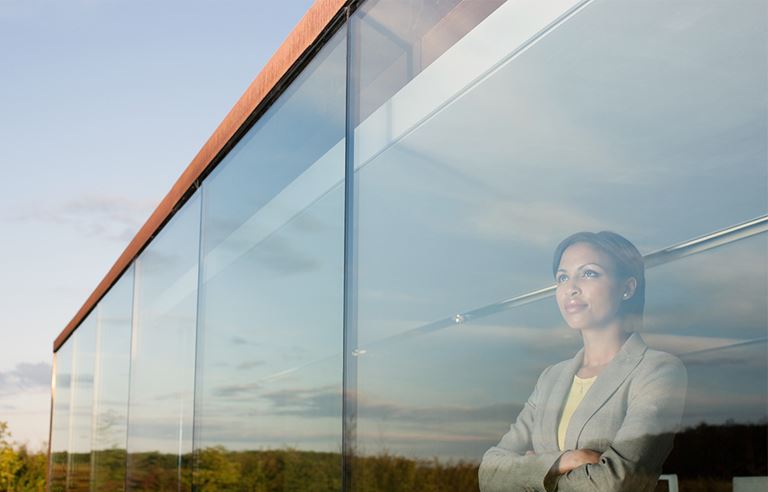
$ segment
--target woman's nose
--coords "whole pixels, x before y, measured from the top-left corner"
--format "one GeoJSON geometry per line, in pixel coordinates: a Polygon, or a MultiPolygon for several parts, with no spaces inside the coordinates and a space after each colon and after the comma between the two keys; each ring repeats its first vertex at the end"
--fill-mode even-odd
{"type": "Polygon", "coordinates": [[[569,281],[566,292],[569,296],[573,296],[578,294],[581,292],[580,289],[577,284],[573,281],[569,281]]]}

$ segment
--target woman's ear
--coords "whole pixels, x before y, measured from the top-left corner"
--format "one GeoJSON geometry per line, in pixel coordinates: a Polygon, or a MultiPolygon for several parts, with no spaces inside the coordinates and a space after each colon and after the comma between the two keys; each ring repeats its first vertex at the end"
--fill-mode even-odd
{"type": "Polygon", "coordinates": [[[634,295],[637,285],[637,281],[635,277],[629,277],[625,282],[624,287],[624,291],[622,297],[623,300],[628,300],[634,295]]]}

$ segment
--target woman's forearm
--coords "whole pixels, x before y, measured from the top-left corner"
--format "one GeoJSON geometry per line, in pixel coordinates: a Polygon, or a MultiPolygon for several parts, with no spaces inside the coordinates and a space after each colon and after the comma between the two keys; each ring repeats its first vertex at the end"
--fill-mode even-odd
{"type": "Polygon", "coordinates": [[[577,449],[564,452],[560,457],[552,466],[550,473],[561,475],[566,473],[576,468],[585,464],[595,464],[599,462],[601,454],[599,452],[589,449],[577,449]]]}
{"type": "Polygon", "coordinates": [[[479,471],[479,483],[481,492],[508,492],[524,490],[546,491],[545,482],[553,462],[557,460],[560,452],[537,454],[518,454],[506,449],[495,447],[488,450],[483,457],[479,471]]]}

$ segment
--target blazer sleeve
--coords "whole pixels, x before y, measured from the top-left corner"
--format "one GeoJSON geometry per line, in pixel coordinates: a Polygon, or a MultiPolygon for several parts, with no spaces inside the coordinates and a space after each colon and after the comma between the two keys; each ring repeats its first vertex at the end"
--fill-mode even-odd
{"type": "Polygon", "coordinates": [[[681,361],[673,356],[666,354],[660,364],[653,364],[637,382],[634,390],[630,392],[626,417],[609,448],[602,454],[599,463],[583,465],[557,478],[552,489],[559,492],[580,491],[611,491],[616,492],[653,490],[660,474],[663,464],[672,448],[674,434],[679,426],[684,404],[687,385],[687,373],[681,361]]]}
{"type": "Polygon", "coordinates": [[[484,454],[479,469],[479,487],[482,492],[533,491],[546,492],[544,482],[548,472],[554,463],[563,452],[552,452],[526,456],[526,452],[533,449],[532,441],[537,407],[540,403],[540,387],[551,367],[549,367],[541,374],[533,392],[525,404],[515,422],[497,445],[491,448],[484,454]]]}

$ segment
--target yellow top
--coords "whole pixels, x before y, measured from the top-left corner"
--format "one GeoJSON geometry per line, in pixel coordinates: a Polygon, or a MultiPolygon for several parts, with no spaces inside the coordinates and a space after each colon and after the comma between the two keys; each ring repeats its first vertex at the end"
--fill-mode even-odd
{"type": "Polygon", "coordinates": [[[565,450],[565,439],[568,426],[571,418],[576,409],[583,399],[584,396],[592,385],[597,376],[585,379],[575,376],[563,410],[558,429],[558,444],[561,451],[565,450]]]}

